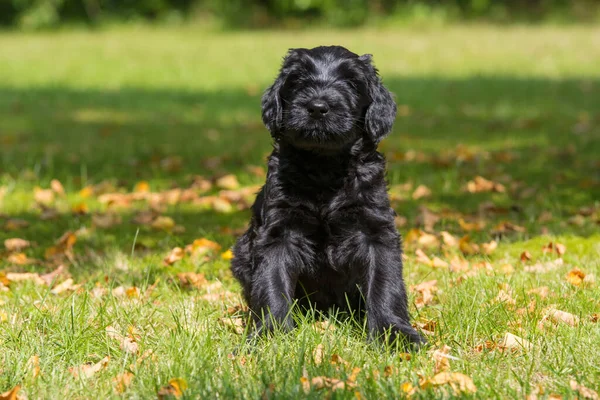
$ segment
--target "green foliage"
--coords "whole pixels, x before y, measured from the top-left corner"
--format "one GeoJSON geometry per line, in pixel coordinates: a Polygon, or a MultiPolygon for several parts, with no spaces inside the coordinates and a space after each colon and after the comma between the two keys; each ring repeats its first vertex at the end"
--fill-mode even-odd
{"type": "Polygon", "coordinates": [[[218,0],[0,0],[0,25],[10,25],[30,29],[56,27],[62,23],[79,21],[92,24],[107,20],[160,20],[169,19],[174,15],[191,17],[197,12],[214,16],[226,26],[233,27],[297,26],[301,23],[316,22],[336,26],[359,26],[374,18],[393,15],[419,20],[423,19],[454,18],[466,19],[481,18],[503,21],[517,17],[532,20],[555,17],[580,20],[593,20],[598,14],[599,0],[453,0],[448,1],[432,0],[419,1],[413,0],[234,0],[227,1],[218,0]]]}

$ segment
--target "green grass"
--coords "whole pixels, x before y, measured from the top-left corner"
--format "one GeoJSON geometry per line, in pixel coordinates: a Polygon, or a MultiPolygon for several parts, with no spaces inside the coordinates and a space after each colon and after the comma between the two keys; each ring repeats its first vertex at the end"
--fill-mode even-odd
{"type": "MultiPolygon", "coordinates": [[[[427,348],[403,362],[398,353],[365,344],[363,326],[329,317],[336,329],[322,334],[313,328],[314,316],[298,316],[299,328],[259,343],[255,350],[232,360],[229,356],[244,340],[218,321],[229,314],[224,304],[202,300],[205,291],[182,289],[176,274],[184,271],[200,272],[236,294],[239,290],[219,252],[206,262],[188,257],[168,268],[161,261],[171,249],[205,237],[227,249],[236,239],[227,229],[243,229],[250,215],[245,209],[222,213],[198,204],[176,203],[159,210],[186,230],[174,234],[131,223],[133,214],[149,207],[145,202],[117,210],[124,222],[107,229],[92,228],[91,213],[107,211],[98,196],[84,197],[78,192],[88,185],[112,185],[112,191],[130,192],[139,181],[147,181],[152,191],[190,187],[195,175],[210,179],[228,173],[235,174],[243,187],[260,184],[265,179],[248,172],[246,165],[264,166],[270,140],[260,121],[260,92],[271,82],[286,48],[338,42],[359,53],[372,52],[386,84],[395,94],[401,111],[392,134],[380,147],[389,159],[388,174],[396,211],[408,220],[399,230],[405,235],[418,224],[419,207],[424,205],[441,215],[432,232],[447,231],[459,238],[468,233],[476,244],[498,239],[499,246],[490,256],[467,256],[473,274],[430,267],[415,261],[416,244],[407,242],[405,276],[408,286],[437,278],[436,300],[422,308],[411,307],[415,321],[436,321],[431,347],[451,346],[451,370],[472,376],[479,398],[522,398],[540,386],[548,394],[576,397],[569,380],[598,390],[600,325],[590,319],[600,311],[599,283],[575,287],[564,278],[573,267],[600,278],[600,30],[592,27],[498,27],[476,26],[427,29],[291,32],[214,33],[196,29],[164,30],[121,28],[107,31],[40,34],[0,33],[0,242],[16,236],[36,243],[24,253],[38,261],[26,267],[13,264],[7,251],[0,253],[0,271],[45,273],[57,267],[43,255],[65,231],[79,232],[72,258],[62,260],[75,282],[83,285],[79,291],[53,295],[47,286],[12,282],[0,295],[0,393],[19,385],[28,398],[151,398],[174,377],[187,381],[187,398],[291,398],[303,396],[301,376],[346,379],[354,366],[361,368],[355,387],[344,391],[312,390],[308,397],[362,398],[404,397],[400,384],[432,376],[435,362],[427,348]],[[48,188],[53,178],[65,186],[66,196],[56,198],[57,219],[43,221],[34,200],[34,187],[48,188]],[[531,351],[476,350],[487,341],[498,343],[507,331],[533,342],[531,351]],[[565,244],[564,265],[543,273],[526,272],[525,267],[557,258],[541,250],[550,241],[565,244]],[[548,323],[543,330],[537,325],[550,305],[582,318],[577,327],[548,323]],[[505,184],[505,193],[468,193],[462,188],[477,175],[505,184]],[[125,353],[105,331],[110,325],[123,334],[135,328],[138,354],[125,353]],[[88,379],[74,378],[68,368],[99,360],[110,355],[109,365],[88,379]],[[92,296],[97,286],[109,289],[120,286],[141,288],[141,297],[92,296]],[[130,369],[135,375],[124,394],[115,394],[113,378],[130,369]],[[509,221],[527,230],[496,236],[491,233],[501,221],[509,221]],[[487,224],[480,232],[465,232],[458,223],[461,218],[471,221],[479,217],[487,224]],[[516,305],[494,302],[502,285],[510,286],[516,305]],[[490,200],[505,213],[479,215],[479,206],[490,200]],[[429,198],[413,200],[410,193],[420,184],[433,192],[429,198]],[[318,344],[324,344],[325,361],[317,366],[311,356],[318,344]],[[30,225],[10,232],[4,228],[11,219],[24,219],[30,225]],[[547,299],[527,293],[541,285],[551,289],[547,299]],[[40,373],[36,378],[27,360],[38,354],[40,373]],[[71,209],[82,202],[89,206],[89,214],[75,215],[71,209]],[[141,354],[151,348],[155,357],[135,365],[141,354]],[[339,354],[349,365],[330,364],[330,355],[339,354]],[[522,264],[520,253],[530,251],[533,260],[522,264]],[[491,269],[475,269],[479,261],[490,261],[491,269]],[[164,167],[179,156],[181,168],[164,167]],[[515,272],[503,273],[504,264],[512,264],[515,272]],[[396,372],[387,378],[385,366],[393,366],[396,372]]],[[[462,256],[459,250],[444,246],[424,251],[445,261],[462,256]]],[[[451,393],[447,388],[418,389],[415,398],[445,397],[451,393]]]]}

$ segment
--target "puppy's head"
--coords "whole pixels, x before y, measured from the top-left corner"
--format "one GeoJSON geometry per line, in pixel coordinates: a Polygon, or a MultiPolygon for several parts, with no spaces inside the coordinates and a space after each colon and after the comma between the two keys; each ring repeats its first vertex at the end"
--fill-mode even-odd
{"type": "Polygon", "coordinates": [[[370,55],[359,56],[340,46],[323,46],[312,49],[291,49],[284,59],[279,75],[272,86],[264,93],[262,100],[262,119],[276,140],[283,140],[299,148],[312,149],[333,149],[342,148],[362,137],[376,144],[391,131],[396,112],[396,106],[389,91],[382,85],[376,69],[372,64],[370,55]]]}

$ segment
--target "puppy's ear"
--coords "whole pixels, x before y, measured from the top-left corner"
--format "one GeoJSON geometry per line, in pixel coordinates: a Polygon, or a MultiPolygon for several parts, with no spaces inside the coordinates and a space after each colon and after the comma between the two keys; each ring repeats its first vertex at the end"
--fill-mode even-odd
{"type": "Polygon", "coordinates": [[[396,115],[396,105],[391,94],[383,85],[376,69],[372,64],[372,57],[369,53],[358,57],[365,64],[367,73],[366,74],[367,92],[371,102],[367,109],[365,117],[365,128],[371,140],[377,144],[386,136],[391,132],[396,115]]]}
{"type": "Polygon", "coordinates": [[[290,49],[284,58],[283,63],[278,76],[275,81],[264,93],[262,97],[262,119],[264,124],[274,137],[278,135],[282,128],[283,112],[283,106],[281,96],[281,92],[291,68],[290,65],[296,55],[296,49],[290,49]]]}

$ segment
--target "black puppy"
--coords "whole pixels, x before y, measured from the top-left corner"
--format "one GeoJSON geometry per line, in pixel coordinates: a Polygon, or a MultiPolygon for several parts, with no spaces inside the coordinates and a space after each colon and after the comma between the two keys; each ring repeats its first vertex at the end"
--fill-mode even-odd
{"type": "Polygon", "coordinates": [[[389,91],[383,86],[369,55],[358,56],[339,45],[309,49],[292,49],[285,58],[279,76],[262,97],[262,117],[274,140],[274,149],[269,159],[267,179],[253,206],[250,227],[235,245],[231,272],[242,283],[244,296],[252,311],[258,332],[270,331],[274,326],[292,327],[291,306],[296,302],[324,311],[333,306],[351,311],[365,310],[370,337],[377,337],[389,330],[392,342],[398,335],[417,345],[425,341],[410,325],[405,285],[403,281],[400,237],[394,225],[394,212],[390,205],[386,189],[384,157],[376,151],[377,144],[391,131],[396,113],[396,106],[389,91]]]}

